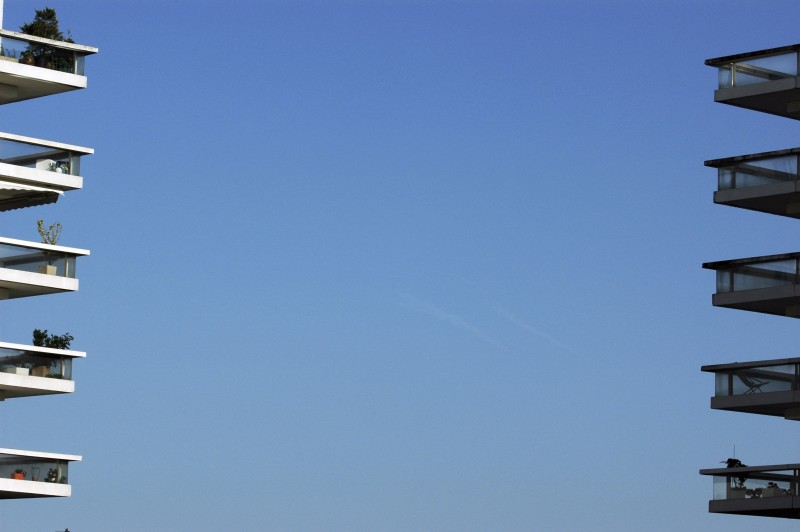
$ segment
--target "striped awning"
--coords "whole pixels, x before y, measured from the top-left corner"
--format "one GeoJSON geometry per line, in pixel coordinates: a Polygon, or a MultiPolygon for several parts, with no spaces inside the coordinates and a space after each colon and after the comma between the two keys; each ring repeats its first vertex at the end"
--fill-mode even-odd
{"type": "Polygon", "coordinates": [[[5,211],[48,204],[56,202],[63,192],[55,189],[34,186],[0,180],[0,211],[5,211]]]}

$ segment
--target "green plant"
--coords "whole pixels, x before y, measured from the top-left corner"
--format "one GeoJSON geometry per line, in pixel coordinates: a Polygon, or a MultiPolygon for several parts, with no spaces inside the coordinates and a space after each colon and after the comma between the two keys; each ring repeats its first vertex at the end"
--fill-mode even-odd
{"type": "Polygon", "coordinates": [[[62,224],[57,222],[49,226],[49,228],[45,229],[43,220],[39,219],[37,222],[37,230],[42,240],[42,243],[53,245],[57,245],[62,229],[62,224]]]}
{"type": "MultiPolygon", "coordinates": [[[[20,32],[30,35],[63,42],[74,43],[69,29],[66,37],[60,29],[56,11],[49,7],[39,10],[35,10],[35,16],[33,20],[20,26],[20,32]]],[[[73,53],[42,44],[36,43],[30,43],[27,51],[36,58],[36,65],[71,73],[74,69],[74,57],[73,53]]]]}
{"type": "Polygon", "coordinates": [[[47,330],[34,329],[33,334],[33,346],[43,347],[66,350],[69,349],[72,340],[74,340],[74,337],[68,333],[62,335],[48,334],[47,330]]]}
{"type": "MultiPolygon", "coordinates": [[[[723,462],[727,464],[726,467],[728,468],[732,468],[747,467],[747,465],[742,463],[741,460],[734,458],[729,458],[723,462]]],[[[744,476],[740,477],[734,478],[734,488],[744,488],[747,477],[744,476]]]]}
{"type": "Polygon", "coordinates": [[[46,38],[54,40],[73,43],[69,29],[67,32],[67,37],[65,37],[60,29],[56,11],[48,6],[43,9],[39,10],[35,10],[35,16],[33,21],[23,24],[20,28],[21,32],[29,35],[46,38]]]}

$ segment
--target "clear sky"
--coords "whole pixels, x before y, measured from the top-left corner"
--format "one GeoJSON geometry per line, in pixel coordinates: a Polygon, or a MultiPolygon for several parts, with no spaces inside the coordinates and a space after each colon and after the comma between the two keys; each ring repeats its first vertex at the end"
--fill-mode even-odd
{"type": "MultiPolygon", "coordinates": [[[[797,221],[712,205],[716,174],[702,165],[708,159],[798,146],[798,123],[712,103],[717,74],[704,59],[800,42],[795,1],[270,1],[47,0],[77,42],[101,48],[86,64],[90,89],[0,108],[2,131],[93,147],[97,154],[83,159],[84,189],[50,206],[2,214],[2,236],[36,240],[35,219],[64,223],[61,244],[93,250],[78,263],[79,293],[4,301],[0,340],[27,344],[35,327],[71,333],[88,358],[75,363],[76,394],[8,401],[0,405],[0,446],[84,455],[70,470],[73,498],[1,502],[0,531],[11,531],[355,531],[796,530],[792,521],[709,515],[712,481],[696,473],[736,453],[749,465],[797,462],[797,425],[783,420],[709,410],[714,377],[698,370],[704,364],[798,356],[798,321],[711,307],[714,273],[700,269],[701,262],[799,250],[797,221]]],[[[5,0],[4,28],[16,29],[44,5],[27,0],[5,0]]]]}

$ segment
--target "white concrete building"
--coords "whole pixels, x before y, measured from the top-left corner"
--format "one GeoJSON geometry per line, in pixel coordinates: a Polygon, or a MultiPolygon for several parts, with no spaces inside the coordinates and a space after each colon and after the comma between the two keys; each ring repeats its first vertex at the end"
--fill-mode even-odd
{"type": "MultiPolygon", "coordinates": [[[[93,153],[92,149],[61,142],[29,137],[9,132],[0,132],[0,212],[54,203],[65,193],[82,189],[83,183],[80,168],[81,157],[93,153]]],[[[58,94],[88,87],[84,69],[85,57],[97,52],[97,48],[32,36],[3,29],[3,0],[0,0],[0,105],[58,94]]],[[[0,300],[78,291],[75,265],[77,258],[90,254],[87,250],[0,237],[0,300]]],[[[73,393],[75,388],[71,363],[86,356],[83,352],[9,343],[0,338],[0,401],[42,395],[73,393]]],[[[0,499],[71,496],[68,467],[70,462],[82,460],[76,455],[0,448],[0,499]]],[[[47,324],[31,324],[31,330],[47,324]]],[[[6,408],[13,404],[3,403],[6,408]]]]}

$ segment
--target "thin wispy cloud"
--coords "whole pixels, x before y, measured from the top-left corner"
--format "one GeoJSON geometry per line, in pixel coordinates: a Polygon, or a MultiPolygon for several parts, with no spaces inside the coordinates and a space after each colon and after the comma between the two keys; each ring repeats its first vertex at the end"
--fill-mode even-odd
{"type": "Polygon", "coordinates": [[[495,340],[488,334],[481,329],[473,325],[461,316],[447,311],[431,303],[419,299],[408,294],[401,294],[401,306],[420,313],[433,317],[484,341],[502,349],[508,350],[508,348],[495,340]]]}
{"type": "Polygon", "coordinates": [[[496,313],[508,321],[522,329],[536,336],[540,337],[569,352],[578,356],[582,356],[581,354],[563,342],[551,335],[531,325],[509,311],[503,308],[494,305],[493,309],[496,313]]]}

